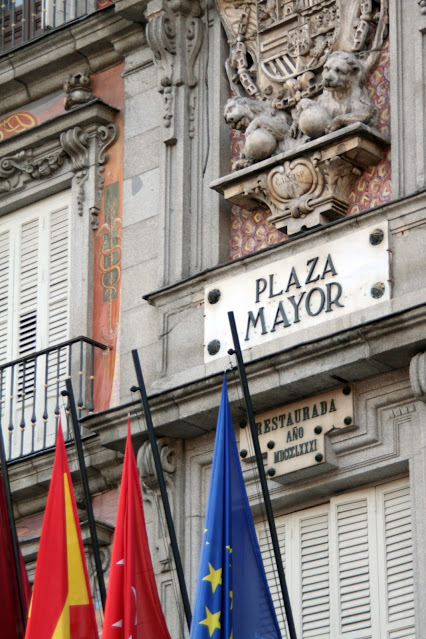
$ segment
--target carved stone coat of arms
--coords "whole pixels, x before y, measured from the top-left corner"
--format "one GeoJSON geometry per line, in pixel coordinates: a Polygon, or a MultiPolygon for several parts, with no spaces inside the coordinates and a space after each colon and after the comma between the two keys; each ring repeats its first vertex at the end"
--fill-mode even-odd
{"type": "Polygon", "coordinates": [[[227,71],[234,94],[253,97],[275,95],[281,102],[281,108],[290,108],[303,97],[310,97],[322,90],[321,73],[323,65],[332,51],[340,50],[355,53],[363,62],[367,72],[373,67],[380,53],[387,31],[388,13],[387,0],[216,0],[230,44],[230,57],[227,64],[227,71]]]}
{"type": "Polygon", "coordinates": [[[225,107],[225,119],[231,127],[245,132],[245,140],[241,158],[233,164],[236,171],[253,166],[253,170],[231,179],[224,178],[213,185],[229,199],[248,208],[253,200],[267,205],[272,211],[271,222],[290,233],[334,219],[345,214],[348,193],[354,181],[363,169],[379,160],[388,141],[376,131],[378,112],[368,95],[366,79],[379,57],[388,32],[388,0],[215,0],[228,38],[230,55],[225,65],[233,95],[225,107]],[[277,163],[266,162],[276,156],[277,163]],[[276,188],[277,179],[281,186],[276,188]]]}

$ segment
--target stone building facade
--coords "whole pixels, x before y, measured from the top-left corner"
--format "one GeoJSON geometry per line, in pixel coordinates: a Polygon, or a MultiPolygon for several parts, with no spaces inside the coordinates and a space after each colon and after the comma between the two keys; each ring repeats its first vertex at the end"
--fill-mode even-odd
{"type": "MultiPolygon", "coordinates": [[[[286,634],[235,361],[227,353],[232,344],[227,312],[235,311],[285,567],[298,637],[424,639],[426,622],[426,347],[425,37],[426,6],[413,0],[119,0],[81,7],[52,19],[48,0],[40,23],[27,33],[4,30],[0,60],[0,327],[1,425],[5,439],[19,538],[32,577],[53,458],[52,444],[59,411],[66,429],[66,403],[59,394],[66,376],[72,377],[85,436],[85,455],[106,576],[108,570],[129,412],[144,495],[149,538],[160,595],[172,638],[186,636],[185,622],[139,400],[131,350],[139,351],[165,472],[188,589],[193,600],[223,371],[228,368],[230,399],[244,476],[284,638],[286,634]]],[[[69,444],[68,453],[82,519],[84,507],[75,451],[69,444]]],[[[3,25],[22,20],[3,11],[3,25]]]]}

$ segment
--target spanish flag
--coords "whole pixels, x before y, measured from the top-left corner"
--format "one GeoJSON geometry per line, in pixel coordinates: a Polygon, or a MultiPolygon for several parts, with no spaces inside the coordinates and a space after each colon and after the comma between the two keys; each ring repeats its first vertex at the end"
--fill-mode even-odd
{"type": "Polygon", "coordinates": [[[78,517],[61,425],[59,424],[57,437],[55,458],[42,529],[36,567],[32,598],[25,639],[97,639],[98,635],[96,625],[93,605],[91,597],[78,517]]]}

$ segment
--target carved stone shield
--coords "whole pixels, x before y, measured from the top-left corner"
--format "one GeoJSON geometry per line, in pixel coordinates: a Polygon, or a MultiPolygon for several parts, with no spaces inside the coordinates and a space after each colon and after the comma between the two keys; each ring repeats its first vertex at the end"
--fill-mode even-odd
{"type": "Polygon", "coordinates": [[[230,42],[230,57],[227,64],[227,71],[234,94],[260,98],[276,97],[278,108],[290,108],[303,97],[313,96],[320,91],[322,67],[330,54],[336,50],[353,52],[362,58],[367,71],[374,66],[386,35],[388,0],[215,0],[230,42]]]}

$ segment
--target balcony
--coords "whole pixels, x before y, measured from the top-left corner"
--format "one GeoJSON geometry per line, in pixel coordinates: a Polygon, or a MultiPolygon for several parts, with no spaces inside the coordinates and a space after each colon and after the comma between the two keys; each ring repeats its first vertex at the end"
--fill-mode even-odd
{"type": "Polygon", "coordinates": [[[67,400],[60,394],[65,387],[65,378],[71,378],[79,418],[94,412],[95,366],[95,349],[107,350],[107,346],[85,337],[78,337],[4,364],[0,366],[0,427],[2,431],[8,460],[22,458],[53,446],[55,441],[60,412],[64,415],[65,410],[66,420],[62,419],[65,441],[71,440],[71,426],[67,400]]]}
{"type": "Polygon", "coordinates": [[[0,54],[7,52],[63,26],[78,20],[112,4],[111,0],[5,0],[1,6],[1,31],[0,54]]]}

